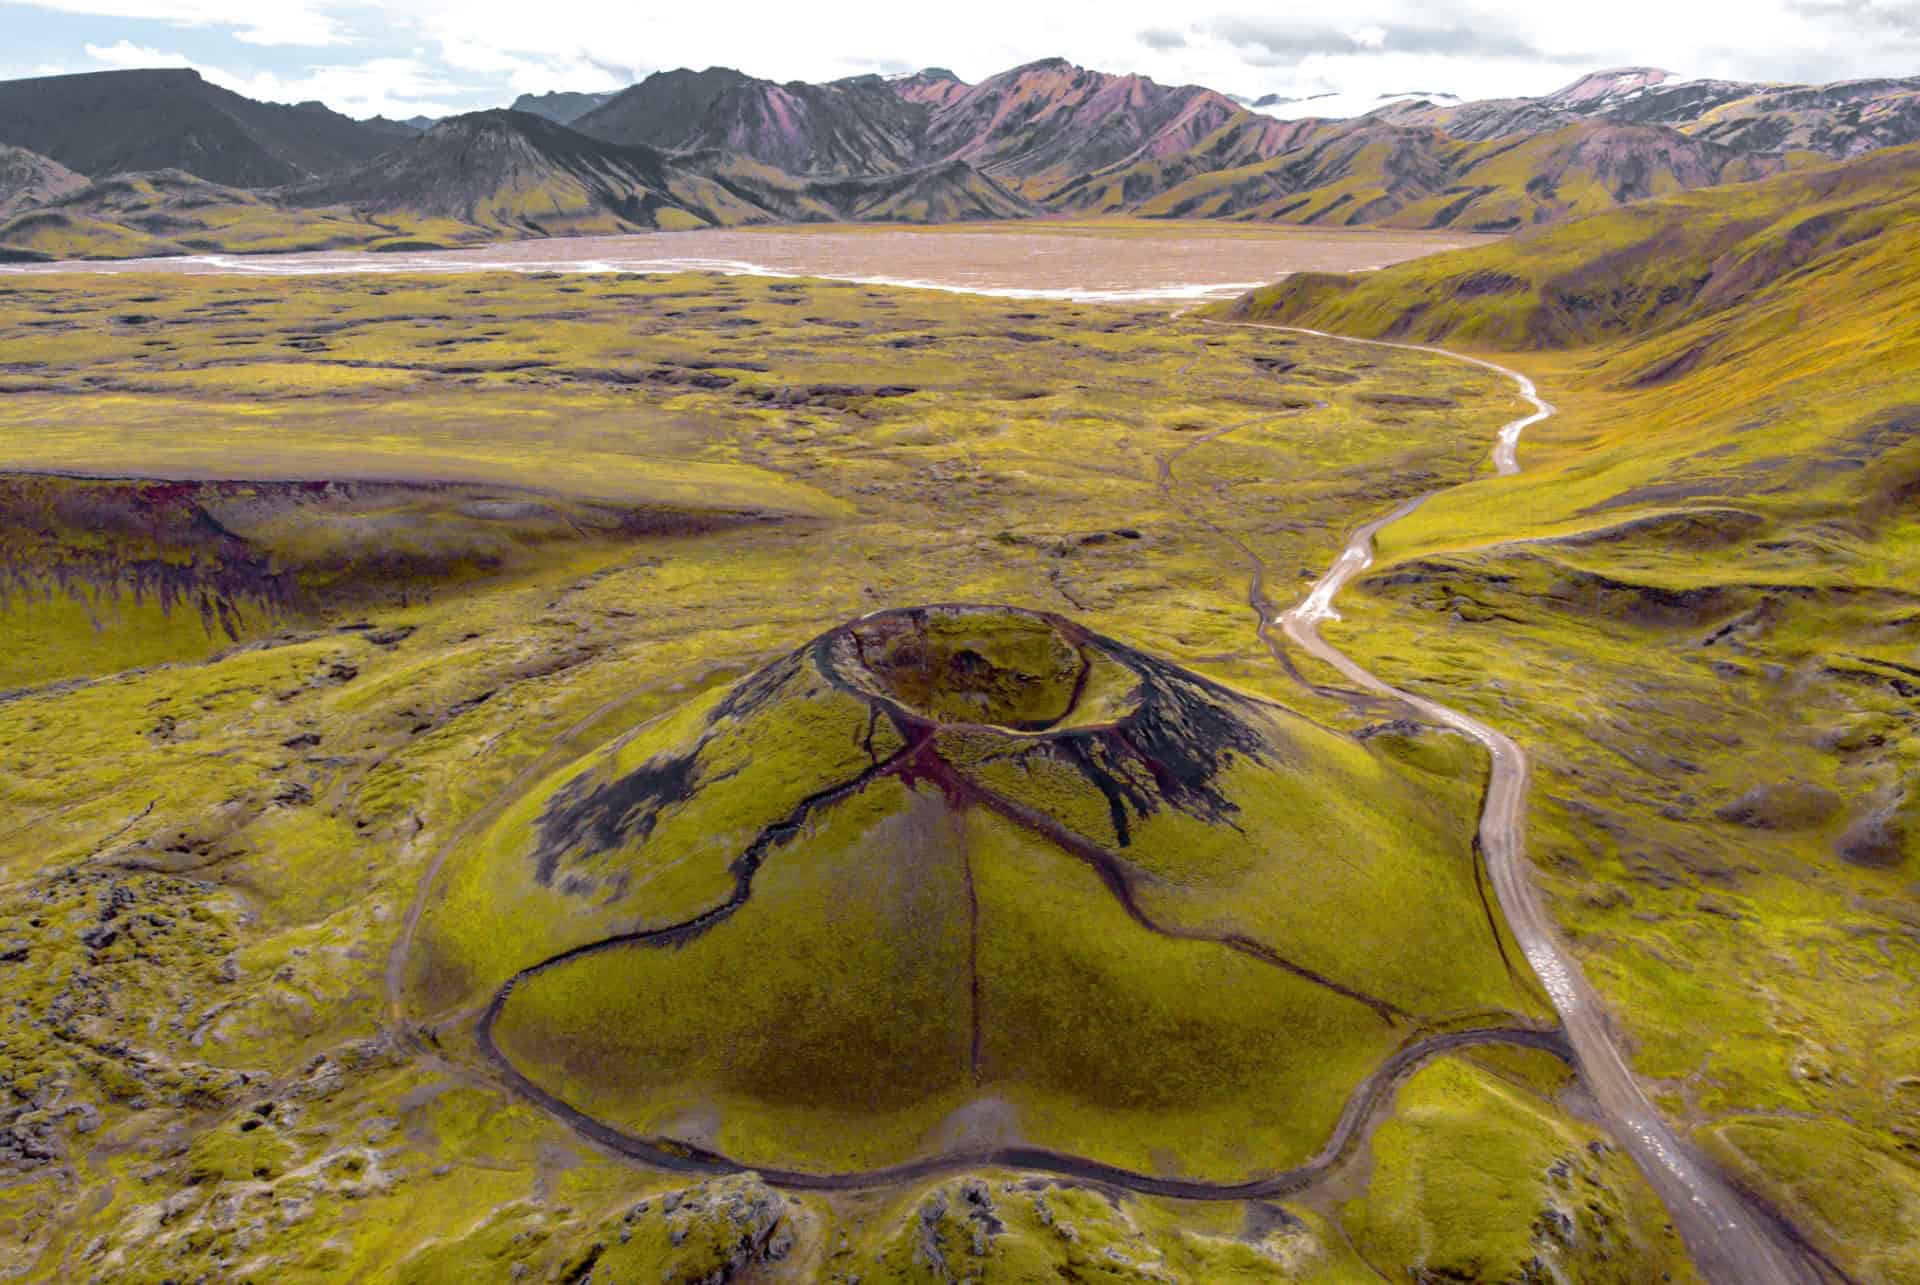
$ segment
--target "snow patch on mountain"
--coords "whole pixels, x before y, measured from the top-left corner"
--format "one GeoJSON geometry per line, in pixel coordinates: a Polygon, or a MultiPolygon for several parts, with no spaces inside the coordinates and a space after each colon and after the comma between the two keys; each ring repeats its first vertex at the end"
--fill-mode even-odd
{"type": "Polygon", "coordinates": [[[1251,110],[1280,120],[1323,119],[1346,119],[1365,115],[1395,105],[1425,101],[1440,106],[1457,105],[1461,100],[1457,95],[1441,92],[1415,91],[1379,94],[1338,91],[1330,91],[1299,97],[1287,97],[1275,94],[1265,95],[1249,104],[1251,110]]]}

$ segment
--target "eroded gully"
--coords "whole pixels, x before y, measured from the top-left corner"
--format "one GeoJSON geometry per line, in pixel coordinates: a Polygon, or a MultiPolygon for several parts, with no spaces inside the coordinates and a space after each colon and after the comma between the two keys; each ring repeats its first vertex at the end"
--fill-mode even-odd
{"type": "MultiPolygon", "coordinates": [[[[1438,491],[1409,500],[1353,531],[1343,551],[1301,602],[1274,618],[1294,645],[1329,665],[1353,685],[1408,706],[1426,720],[1466,735],[1485,747],[1492,761],[1479,832],[1489,875],[1510,927],[1562,1019],[1581,1076],[1611,1134],[1634,1159],[1659,1196],[1700,1271],[1715,1285],[1782,1285],[1833,1278],[1836,1274],[1773,1213],[1749,1200],[1682,1142],[1648,1100],[1619,1050],[1597,995],[1557,934],[1540,893],[1530,880],[1524,837],[1529,759],[1512,738],[1469,715],[1390,685],[1323,639],[1321,623],[1338,617],[1333,603],[1343,588],[1372,564],[1375,538],[1381,530],[1415,511],[1438,491]]],[[[1517,447],[1522,432],[1556,413],[1526,376],[1496,363],[1437,347],[1358,339],[1303,328],[1204,319],[1204,324],[1300,334],[1358,344],[1428,353],[1479,366],[1509,379],[1533,411],[1501,427],[1492,458],[1498,475],[1519,474],[1517,447]]]]}

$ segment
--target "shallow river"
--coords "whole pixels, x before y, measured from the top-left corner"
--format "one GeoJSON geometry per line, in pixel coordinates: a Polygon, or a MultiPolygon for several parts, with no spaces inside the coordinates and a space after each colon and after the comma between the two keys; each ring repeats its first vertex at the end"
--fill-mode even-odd
{"type": "Polygon", "coordinates": [[[832,228],[735,229],[522,241],[435,252],[381,253],[347,251],[251,256],[211,254],[158,259],[0,265],[0,274],[63,272],[108,273],[145,272],[290,276],[331,273],[705,271],[770,276],[816,276],[871,284],[929,288],[1020,298],[1118,302],[1196,300],[1230,297],[1298,271],[1362,271],[1482,240],[1472,234],[1224,225],[1056,225],[1046,228],[1004,224],[976,229],[832,228]]]}

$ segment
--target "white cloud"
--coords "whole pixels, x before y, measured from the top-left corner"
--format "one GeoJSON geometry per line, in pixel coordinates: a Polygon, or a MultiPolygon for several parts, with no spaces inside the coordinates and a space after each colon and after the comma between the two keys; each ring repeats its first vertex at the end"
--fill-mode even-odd
{"type": "MultiPolygon", "coordinates": [[[[615,88],[649,69],[722,64],[771,78],[820,80],[869,71],[942,64],[973,80],[1036,58],[1061,54],[1083,65],[1248,94],[1334,92],[1360,96],[1416,89],[1489,97],[1548,92],[1587,70],[1632,63],[1661,65],[1681,74],[1770,79],[1825,79],[1920,72],[1920,11],[1911,0],[1615,0],[1603,6],[1544,5],[1535,0],[1347,0],[1331,11],[1322,0],[1199,0],[1180,9],[1178,32],[1168,27],[1166,0],[1104,0],[1096,13],[1079,0],[970,0],[963,6],[911,5],[892,0],[729,0],[726,6],[635,4],[630,0],[543,0],[531,14],[524,0],[410,0],[403,11],[382,12],[361,0],[31,0],[13,9],[108,14],[220,30],[251,47],[212,62],[273,70],[245,77],[287,96],[332,88],[352,96],[335,106],[502,103],[522,91],[615,88]],[[354,42],[383,53],[414,48],[406,57],[311,66],[297,46],[354,42]]],[[[107,50],[141,47],[125,39],[107,50]]]]}
{"type": "Polygon", "coordinates": [[[441,31],[436,37],[442,62],[461,71],[494,76],[517,96],[521,92],[543,92],[557,87],[588,92],[625,88],[643,73],[629,69],[620,70],[596,61],[584,49],[562,54],[545,53],[523,56],[467,39],[460,34],[441,31]]]}
{"type": "Polygon", "coordinates": [[[1252,93],[1307,79],[1355,92],[1392,92],[1416,76],[1422,88],[1477,94],[1543,93],[1599,66],[1647,62],[1690,73],[1761,77],[1913,73],[1913,52],[1860,34],[1892,10],[1880,0],[1722,0],[1678,5],[1669,0],[1612,0],[1605,6],[1542,5],[1536,0],[1347,0],[1330,14],[1322,0],[1225,0],[1184,6],[1180,41],[1140,38],[1166,26],[1165,0],[1105,0],[1097,12],[1064,0],[971,0],[964,6],[903,5],[894,0],[857,0],[796,6],[787,0],[732,0],[719,23],[711,6],[632,5],[628,0],[543,0],[538,21],[529,22],[523,0],[416,0],[409,11],[420,27],[457,50],[464,66],[492,57],[520,60],[502,73],[523,87],[544,74],[550,88],[587,87],[595,65],[668,67],[725,64],[777,79],[825,79],[887,64],[948,65],[973,80],[1034,58],[1059,54],[1089,66],[1252,93]],[[1261,50],[1222,34],[1236,23],[1276,31],[1278,50],[1261,50]],[[1315,32],[1330,33],[1335,43],[1311,49],[1315,32]]]}
{"type": "Polygon", "coordinates": [[[213,26],[231,28],[234,39],[258,46],[324,46],[351,43],[351,37],[327,11],[346,7],[328,0],[114,0],[29,0],[30,7],[68,13],[129,18],[197,27],[213,26]]]}
{"type": "Polygon", "coordinates": [[[192,61],[177,52],[166,52],[138,45],[123,39],[111,46],[102,46],[89,43],[84,47],[88,56],[96,61],[120,68],[189,67],[192,61]]]}
{"type": "Polygon", "coordinates": [[[359,117],[378,115],[403,118],[419,115],[440,116],[464,110],[457,101],[475,91],[475,86],[450,81],[442,70],[416,58],[378,58],[355,64],[317,65],[286,78],[269,71],[239,75],[220,67],[195,61],[180,53],[144,47],[123,39],[112,46],[85,45],[86,53],[96,61],[118,68],[182,67],[195,69],[210,83],[260,101],[287,103],[318,100],[348,115],[359,117]]]}
{"type": "Polygon", "coordinates": [[[449,79],[442,70],[411,58],[376,58],[361,63],[313,66],[297,77],[283,78],[268,71],[239,77],[214,68],[198,68],[209,81],[255,99],[274,102],[321,101],[333,109],[355,117],[381,115],[403,119],[415,115],[442,116],[468,109],[457,104],[475,88],[449,79]]]}

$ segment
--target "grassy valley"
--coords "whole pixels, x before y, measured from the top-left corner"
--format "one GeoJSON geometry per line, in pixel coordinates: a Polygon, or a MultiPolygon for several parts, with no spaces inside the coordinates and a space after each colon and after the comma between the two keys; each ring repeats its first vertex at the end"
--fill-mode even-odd
{"type": "Polygon", "coordinates": [[[1873,1285],[1920,1276],[1920,141],[1919,81],[1767,86],[1618,67],[1533,99],[1397,94],[1346,120],[1047,58],[971,83],[945,69],[784,84],[720,66],[409,122],[249,100],[178,69],[0,83],[0,1280],[97,1282],[1155,1282],[1873,1285]]]}
{"type": "Polygon", "coordinates": [[[1920,360],[1911,150],[1900,150],[1740,189],[1655,202],[1360,279],[1296,279],[1242,302],[1235,315],[1409,339],[1514,349],[1562,412],[1527,439],[1524,476],[1451,492],[1382,535],[1381,556],[1338,634],[1341,644],[1414,688],[1481,711],[1543,751],[1532,816],[1538,861],[1564,923],[1639,1050],[1637,1065],[1701,1145],[1780,1206],[1806,1208],[1827,1252],[1865,1279],[1905,1280],[1920,1269],[1914,1258],[1916,1109],[1905,998],[1915,975],[1914,882],[1920,861],[1914,798],[1916,633],[1912,374],[1920,360]]]}
{"type": "Polygon", "coordinates": [[[1289,579],[1330,558],[1350,523],[1406,495],[1475,477],[1509,394],[1494,375],[1442,358],[1232,332],[1150,311],[1019,304],[816,282],[490,276],[261,281],[21,278],[6,285],[7,628],[5,938],[16,1034],[0,1047],[0,1263],[27,1278],[576,1276],[589,1264],[786,1279],[1071,1279],[1097,1262],[1119,1279],[1349,1279],[1370,1264],[1510,1274],[1542,1261],[1584,1279],[1688,1278],[1684,1255],[1626,1158],[1573,1114],[1550,1015],[1479,885],[1470,833],[1483,766],[1471,743],[1298,683],[1256,630],[1289,579]],[[515,970],[602,935],[668,928],[725,900],[753,852],[751,899],[682,950],[602,949],[514,986],[489,1025],[499,1060],[473,1042],[480,1009],[515,970]],[[1451,1155],[1502,1176],[1423,1203],[1368,1197],[1451,1155]],[[1362,949],[1329,897],[1342,886],[1403,928],[1397,952],[1362,949]],[[729,1152],[766,1170],[851,1178],[845,1191],[780,1188],[699,1158],[729,1152]],[[869,615],[940,601],[1007,604],[1045,614],[869,615]],[[1443,978],[1421,964],[1437,952],[1473,965],[1443,978]],[[854,653],[817,668],[823,630],[854,653]],[[918,1085],[883,1113],[865,1093],[918,1085]],[[930,1165],[863,1180],[860,1166],[930,1165]],[[822,805],[847,774],[870,783],[822,805]]]}

